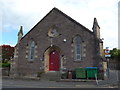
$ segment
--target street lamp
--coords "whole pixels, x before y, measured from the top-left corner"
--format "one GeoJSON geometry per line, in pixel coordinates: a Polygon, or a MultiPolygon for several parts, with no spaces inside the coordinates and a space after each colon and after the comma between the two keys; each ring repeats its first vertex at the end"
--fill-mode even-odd
{"type": "Polygon", "coordinates": [[[110,73],[109,60],[110,56],[111,58],[109,47],[106,47],[105,51],[105,55],[107,64],[107,68],[106,72],[108,76],[108,80],[109,79],[110,73]]]}

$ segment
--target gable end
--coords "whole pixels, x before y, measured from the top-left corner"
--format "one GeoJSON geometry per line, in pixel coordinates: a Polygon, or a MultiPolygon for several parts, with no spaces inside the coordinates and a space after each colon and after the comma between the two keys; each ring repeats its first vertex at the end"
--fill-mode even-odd
{"type": "Polygon", "coordinates": [[[34,28],[46,18],[50,13],[54,10],[58,12],[62,15],[69,19],[71,21],[79,26],[80,26],[87,31],[92,34],[93,34],[93,32],[89,30],[89,29],[82,25],[78,22],[73,19],[69,16],[64,13],[58,9],[54,7],[48,14],[45,14],[47,15],[43,17],[30,31],[28,31],[28,33],[24,35],[21,39],[21,40],[27,36],[33,29],[34,31],[34,28]]]}

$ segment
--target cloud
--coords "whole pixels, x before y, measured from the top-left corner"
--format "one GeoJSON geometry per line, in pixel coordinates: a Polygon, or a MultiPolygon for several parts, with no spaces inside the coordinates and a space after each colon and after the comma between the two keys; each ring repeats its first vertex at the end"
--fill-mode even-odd
{"type": "Polygon", "coordinates": [[[120,2],[119,0],[118,7],[118,47],[120,50],[120,2]]]}
{"type": "MultiPolygon", "coordinates": [[[[25,13],[23,8],[23,11],[20,11],[18,7],[19,6],[16,6],[18,2],[14,0],[10,2],[7,0],[9,2],[5,3],[7,2],[3,2],[3,19],[4,17],[3,22],[3,31],[11,31],[9,30],[5,30],[10,28],[8,28],[9,26],[14,28],[14,31],[16,28],[16,30],[20,27],[18,26],[25,25],[25,28],[28,29],[29,23],[31,25],[33,21],[34,23],[35,18],[33,19],[31,15],[33,14],[29,12],[27,12],[25,13]],[[31,20],[30,18],[31,16],[31,20]]],[[[21,6],[22,8],[22,5],[21,6]]]]}
{"type": "MultiPolygon", "coordinates": [[[[93,22],[94,17],[96,17],[101,28],[101,37],[105,39],[104,42],[105,48],[106,46],[111,47],[117,47],[118,41],[118,1],[120,0],[0,0],[0,6],[2,6],[0,9],[1,12],[2,10],[2,15],[0,11],[0,15],[2,16],[2,29],[1,28],[0,31],[7,32],[5,33],[14,32],[12,31],[18,32],[19,29],[22,24],[24,28],[24,33],[26,33],[40,20],[54,7],[56,7],[74,19],[79,22],[83,25],[91,30],[92,30],[93,22]]],[[[1,20],[1,16],[0,18],[1,20]]]]}

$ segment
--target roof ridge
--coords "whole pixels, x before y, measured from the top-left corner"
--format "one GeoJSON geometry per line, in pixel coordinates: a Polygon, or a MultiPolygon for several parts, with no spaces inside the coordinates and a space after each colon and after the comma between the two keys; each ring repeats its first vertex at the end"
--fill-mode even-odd
{"type": "Polygon", "coordinates": [[[25,34],[21,39],[21,40],[28,34],[41,22],[54,10],[58,11],[59,13],[63,15],[70,20],[83,28],[85,28],[85,30],[91,33],[94,33],[87,28],[72,18],[66,14],[62,12],[62,11],[55,7],[47,13],[37,24],[30,29],[30,31],[27,31],[29,32],[25,34]]]}
{"type": "Polygon", "coordinates": [[[93,33],[93,32],[78,22],[66,14],[57,8],[55,7],[51,10],[55,10],[54,9],[61,13],[62,14],[67,18],[77,24],[81,26],[87,30],[88,31],[92,33],[93,33]]]}
{"type": "Polygon", "coordinates": [[[53,9],[48,12],[50,13],[48,13],[36,24],[24,35],[21,39],[21,40],[34,29],[40,22],[44,20],[44,18],[48,16],[55,8],[55,6],[53,9]]]}

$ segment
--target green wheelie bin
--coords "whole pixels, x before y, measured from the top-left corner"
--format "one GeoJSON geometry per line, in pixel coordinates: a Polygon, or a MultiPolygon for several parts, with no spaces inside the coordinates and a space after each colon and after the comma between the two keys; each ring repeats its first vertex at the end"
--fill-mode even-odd
{"type": "Polygon", "coordinates": [[[89,79],[94,78],[94,80],[97,76],[98,78],[98,68],[96,67],[86,67],[86,72],[88,80],[89,79]]]}
{"type": "Polygon", "coordinates": [[[85,79],[86,77],[86,72],[85,68],[77,68],[75,69],[76,79],[85,79]]]}

